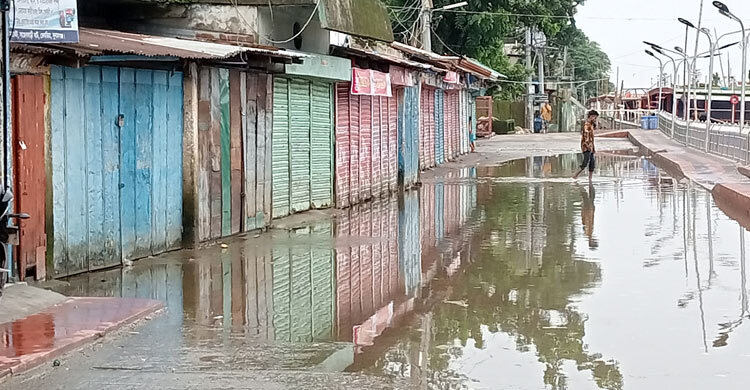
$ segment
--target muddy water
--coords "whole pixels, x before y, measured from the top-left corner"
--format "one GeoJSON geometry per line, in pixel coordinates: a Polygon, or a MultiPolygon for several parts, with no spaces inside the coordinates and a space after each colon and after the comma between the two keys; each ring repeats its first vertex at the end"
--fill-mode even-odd
{"type": "Polygon", "coordinates": [[[95,273],[70,279],[65,294],[160,298],[168,304],[168,312],[125,341],[118,351],[106,354],[101,364],[113,369],[124,365],[158,372],[275,369],[308,370],[314,372],[359,372],[428,388],[521,389],[675,389],[746,388],[749,382],[750,338],[745,263],[746,231],[716,208],[708,192],[688,183],[674,180],[642,158],[602,154],[594,181],[575,184],[569,179],[576,166],[575,156],[529,158],[493,167],[462,169],[393,200],[382,200],[290,229],[237,238],[207,249],[180,252],[139,262],[132,268],[95,273]]]}

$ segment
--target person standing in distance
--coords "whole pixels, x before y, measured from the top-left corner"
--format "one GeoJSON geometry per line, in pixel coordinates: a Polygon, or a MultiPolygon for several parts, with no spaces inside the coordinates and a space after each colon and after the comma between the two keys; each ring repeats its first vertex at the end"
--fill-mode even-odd
{"type": "Polygon", "coordinates": [[[582,172],[588,167],[589,173],[589,181],[591,181],[595,167],[595,155],[594,134],[597,124],[597,120],[599,115],[597,111],[592,110],[588,112],[587,119],[583,126],[582,132],[581,147],[583,154],[583,162],[578,172],[574,175],[573,179],[577,179],[582,172]]]}

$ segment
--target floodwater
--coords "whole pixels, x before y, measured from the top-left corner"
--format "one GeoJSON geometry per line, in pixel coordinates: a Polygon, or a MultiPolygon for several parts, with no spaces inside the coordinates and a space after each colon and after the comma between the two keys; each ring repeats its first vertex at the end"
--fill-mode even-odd
{"type": "Polygon", "coordinates": [[[600,155],[594,183],[570,181],[578,157],[566,156],[523,159],[494,167],[464,168],[394,199],[376,201],[297,228],[231,239],[222,246],[174,253],[137,263],[133,268],[113,270],[70,278],[69,295],[157,298],[166,301],[168,311],[142,328],[100,363],[103,369],[146,369],[160,372],[270,369],[361,373],[422,388],[463,389],[745,389],[750,383],[750,326],[746,279],[746,230],[717,208],[708,192],[688,182],[674,180],[640,156],[600,155]]]}

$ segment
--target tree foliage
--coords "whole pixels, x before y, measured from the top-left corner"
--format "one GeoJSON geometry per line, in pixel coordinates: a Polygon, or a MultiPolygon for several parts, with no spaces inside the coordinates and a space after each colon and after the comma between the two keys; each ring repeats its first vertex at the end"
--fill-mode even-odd
{"type": "MultiPolygon", "coordinates": [[[[566,76],[574,69],[575,80],[592,80],[606,77],[610,69],[610,60],[596,42],[591,41],[575,24],[574,16],[578,7],[584,0],[468,0],[468,5],[454,12],[435,12],[433,20],[433,49],[443,54],[454,55],[465,55],[476,59],[508,76],[510,81],[524,81],[528,74],[523,62],[513,62],[504,51],[505,43],[519,42],[524,45],[524,27],[533,27],[547,36],[547,46],[559,49],[567,46],[570,53],[566,76]]],[[[394,30],[398,39],[412,44],[418,31],[419,6],[422,0],[386,0],[393,10],[394,30]]],[[[548,68],[547,75],[562,74],[562,50],[545,50],[545,63],[548,68]]],[[[523,84],[504,83],[501,94],[506,98],[516,98],[524,92],[523,84]]],[[[435,8],[455,3],[455,0],[434,0],[435,8]]]]}

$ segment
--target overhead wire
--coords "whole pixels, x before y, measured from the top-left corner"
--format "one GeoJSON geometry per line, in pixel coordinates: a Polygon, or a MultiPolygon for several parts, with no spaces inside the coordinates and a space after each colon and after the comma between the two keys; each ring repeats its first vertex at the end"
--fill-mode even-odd
{"type": "Polygon", "coordinates": [[[316,4],[305,24],[301,27],[300,31],[295,34],[291,37],[287,39],[283,40],[274,40],[269,37],[264,37],[268,42],[276,44],[283,44],[288,43],[294,40],[300,36],[304,32],[311,22],[316,14],[318,10],[322,0],[317,0],[316,4]]]}

